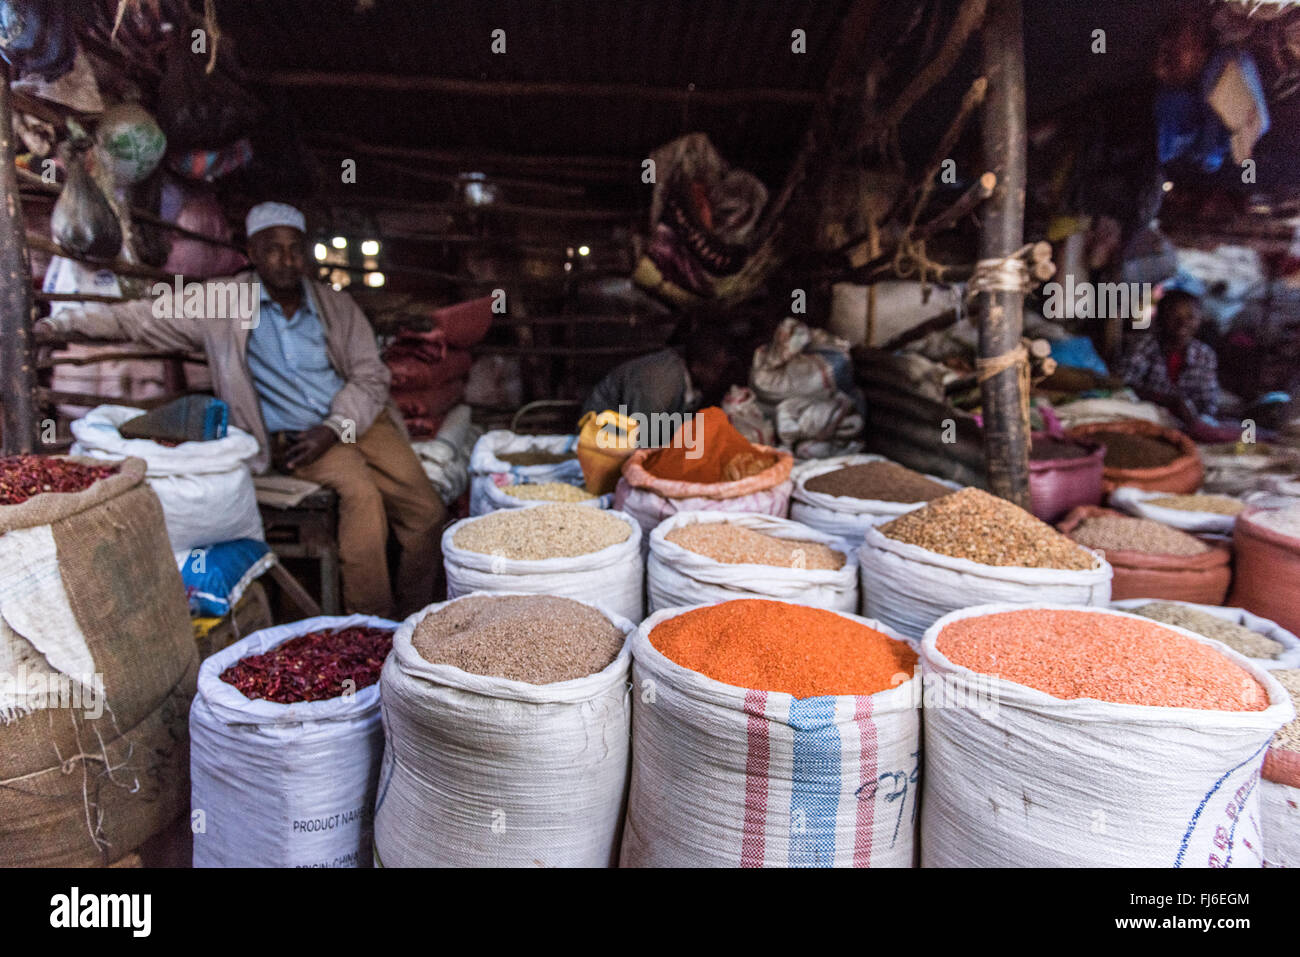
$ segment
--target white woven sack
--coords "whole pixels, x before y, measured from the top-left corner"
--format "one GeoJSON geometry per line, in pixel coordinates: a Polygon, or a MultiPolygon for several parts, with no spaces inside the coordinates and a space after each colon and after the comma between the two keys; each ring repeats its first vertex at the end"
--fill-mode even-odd
{"type": "MultiPolygon", "coordinates": [[[[793,487],[790,504],[790,518],[816,529],[853,541],[859,541],[868,527],[881,524],[928,504],[924,502],[907,503],[862,499],[846,496],[837,496],[809,491],[805,486],[809,479],[841,468],[875,462],[891,462],[887,458],[872,453],[811,460],[797,464],[792,471],[793,487]]],[[[962,489],[962,484],[933,475],[925,475],[929,479],[954,490],[962,489]]]]}
{"type": "MultiPolygon", "coordinates": [[[[598,674],[545,686],[471,674],[453,666],[427,662],[411,642],[418,622],[449,604],[438,602],[407,618],[398,630],[381,678],[386,748],[375,814],[375,862],[387,867],[607,867],[615,865],[629,770],[630,704],[628,698],[630,647],[626,642],[617,658],[598,674]]],[[[628,635],[633,623],[589,602],[628,635]]]]}
{"type": "Polygon", "coordinates": [[[858,605],[858,563],[854,549],[836,537],[784,519],[754,513],[681,512],[665,520],[650,534],[650,552],[647,565],[647,597],[651,613],[660,609],[741,598],[770,598],[839,611],[856,612],[858,605]],[[719,562],[667,540],[666,536],[674,530],[693,524],[714,524],[724,522],[786,540],[802,540],[824,544],[844,554],[846,563],[837,571],[806,568],[719,562]]]}
{"type": "Polygon", "coordinates": [[[625,513],[610,510],[608,514],[626,523],[631,531],[626,540],[598,551],[571,557],[536,560],[519,560],[465,550],[453,544],[456,533],[475,518],[462,519],[448,527],[442,536],[442,550],[449,599],[481,591],[510,591],[529,594],[551,595],[600,604],[617,614],[637,622],[643,617],[644,583],[644,562],[641,544],[642,532],[637,522],[625,513]]]}
{"type": "MultiPolygon", "coordinates": [[[[1272,734],[1295,713],[1288,695],[1275,678],[1225,646],[1174,628],[1195,641],[1211,644],[1258,679],[1269,692],[1270,707],[1260,712],[1233,712],[1109,703],[1093,699],[1060,700],[1038,690],[954,665],[935,645],[944,626],[963,618],[1016,610],[1024,606],[990,603],[945,615],[926,632],[921,651],[927,682],[937,681],[948,701],[992,700],[994,707],[932,706],[929,696],[924,711],[926,748],[921,836],[923,867],[1260,867],[1259,772],[1272,734]]],[[[1059,604],[1035,604],[1035,609],[1080,610],[1059,604]]],[[[1102,615],[1137,617],[1105,609],[1088,609],[1102,615]]]]}
{"type": "Polygon", "coordinates": [[[485,494],[488,486],[524,481],[535,482],[562,482],[579,485],[585,481],[581,466],[576,458],[549,465],[517,466],[499,458],[499,454],[541,451],[556,454],[572,453],[577,449],[578,435],[532,435],[518,434],[505,430],[492,430],[480,436],[474,445],[469,464],[470,480],[470,516],[477,516],[492,510],[485,494]]]}
{"type": "Polygon", "coordinates": [[[876,527],[866,529],[859,555],[861,569],[863,613],[879,620],[909,637],[920,638],[937,619],[954,610],[996,601],[1028,606],[1045,602],[1078,605],[1105,605],[1110,599],[1113,568],[1100,556],[1098,567],[1087,571],[984,565],[965,559],[951,557],[888,538],[876,527]]]}
{"type": "Polygon", "coordinates": [[[1263,853],[1265,866],[1274,867],[1300,868],[1300,788],[1268,780],[1261,780],[1259,797],[1263,840],[1263,853]]]}
{"type": "MultiPolygon", "coordinates": [[[[544,484],[530,481],[511,482],[504,486],[499,486],[494,483],[488,483],[483,490],[487,512],[503,509],[514,509],[554,503],[546,500],[532,500],[520,498],[506,493],[504,489],[513,485],[544,484]]],[[[611,508],[613,501],[613,492],[603,495],[570,503],[606,509],[611,508]]]]}
{"type": "Polygon", "coordinates": [[[1112,505],[1131,515],[1154,520],[1193,534],[1210,534],[1231,535],[1235,525],[1235,516],[1181,509],[1172,509],[1151,504],[1152,500],[1171,496],[1170,492],[1154,492],[1133,487],[1122,486],[1111,492],[1109,501],[1112,505]]]}
{"type": "Polygon", "coordinates": [[[76,440],[70,453],[117,462],[134,455],[147,462],[146,480],[161,501],[172,551],[192,549],[242,538],[265,540],[251,472],[247,463],[259,450],[253,435],[231,426],[225,439],[202,442],[187,442],[171,448],[148,439],[126,439],[118,432],[120,426],[141,414],[140,409],[104,404],[69,425],[76,440]]]}
{"type": "MultiPolygon", "coordinates": [[[[723,684],[672,662],[651,645],[649,634],[659,623],[691,609],[665,609],[649,617],[632,636],[634,704],[632,777],[620,862],[625,867],[909,867],[913,864],[920,759],[918,679],[910,676],[893,689],[866,696],[825,696],[806,699],[723,684]]],[[[875,622],[847,614],[843,616],[899,638],[875,622]]]]}
{"type": "Polygon", "coordinates": [[[383,749],[378,682],[353,694],[326,700],[288,704],[249,698],[220,678],[221,673],[247,656],[260,654],[311,631],[359,626],[396,628],[397,622],[355,614],[347,617],[315,617],[254,633],[205,660],[200,667],[197,693],[190,711],[192,814],[202,813],[202,828],[194,834],[193,867],[363,867],[371,864],[371,817],[383,749]]]}
{"type": "Polygon", "coordinates": [[[648,550],[648,537],[663,520],[679,512],[698,511],[712,511],[728,513],[750,513],[770,515],[782,518],[786,516],[793,482],[787,480],[768,489],[737,497],[717,499],[701,497],[669,498],[645,488],[634,488],[620,477],[615,493],[614,507],[634,517],[647,537],[643,546],[648,550]]]}
{"type": "Polygon", "coordinates": [[[1240,608],[1207,605],[1164,599],[1141,598],[1112,601],[1110,607],[1118,610],[1130,612],[1137,608],[1158,601],[1186,606],[1242,626],[1281,643],[1285,648],[1276,659],[1250,658],[1253,663],[1267,670],[1300,668],[1300,638],[1271,620],[1259,616],[1240,608]]]}

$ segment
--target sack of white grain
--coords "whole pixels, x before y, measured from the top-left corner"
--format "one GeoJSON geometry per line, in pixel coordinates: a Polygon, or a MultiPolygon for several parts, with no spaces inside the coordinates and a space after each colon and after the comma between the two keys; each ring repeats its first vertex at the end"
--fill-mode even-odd
{"type": "Polygon", "coordinates": [[[680,512],[663,521],[650,536],[650,552],[647,564],[647,595],[649,611],[738,598],[774,598],[832,610],[856,612],[858,604],[858,565],[855,550],[838,538],[788,520],[752,513],[680,512]]]}
{"type": "Polygon", "coordinates": [[[226,438],[168,447],[151,440],[123,438],[118,428],[141,413],[139,409],[104,404],[71,424],[75,453],[114,462],[133,455],[147,462],[146,478],[162,504],[172,551],[181,551],[243,538],[265,539],[248,461],[258,453],[257,440],[247,432],[231,427],[226,438]]]}
{"type": "Polygon", "coordinates": [[[480,591],[505,591],[558,596],[599,603],[617,614],[638,622],[643,616],[643,563],[640,525],[625,513],[560,502],[521,509],[501,510],[455,522],[443,533],[442,550],[449,599],[480,591]]]}
{"type": "MultiPolygon", "coordinates": [[[[1300,868],[1300,718],[1296,718],[1277,732],[1266,755],[1261,774],[1260,795],[1261,826],[1265,866],[1300,868]]],[[[1293,668],[1272,672],[1290,695],[1294,707],[1300,712],[1300,669],[1293,668]]]]}
{"type": "Polygon", "coordinates": [[[923,867],[1260,867],[1258,778],[1270,737],[1296,713],[1278,680],[1225,646],[1188,631],[1117,611],[1076,606],[991,604],[961,610],[940,618],[926,633],[921,652],[928,685],[924,715],[926,748],[921,833],[923,867]]]}
{"type": "Polygon", "coordinates": [[[167,541],[157,496],[145,482],[145,463],[136,457],[111,466],[103,461],[28,456],[0,461],[1,500],[13,499],[13,485],[38,468],[111,467],[117,471],[72,491],[41,494],[0,507],[0,866],[85,867],[112,863],[132,851],[184,812],[188,793],[188,710],[199,665],[183,585],[167,541]]]}
{"type": "Polygon", "coordinates": [[[402,622],[381,679],[386,748],[375,814],[375,864],[388,867],[610,867],[616,862],[628,778],[630,710],[627,690],[632,623],[593,604],[548,596],[482,593],[430,606],[402,622]]]}
{"type": "Polygon", "coordinates": [[[1112,601],[1109,607],[1145,616],[1193,631],[1205,637],[1221,641],[1259,666],[1268,670],[1300,668],[1300,638],[1276,623],[1240,608],[1197,604],[1188,602],[1138,598],[1112,601]]]}
{"type": "Polygon", "coordinates": [[[583,486],[566,483],[545,481],[541,482],[511,482],[504,485],[489,484],[483,488],[487,511],[522,508],[541,504],[563,502],[607,509],[612,506],[613,493],[597,496],[590,494],[583,486]]]}
{"type": "Polygon", "coordinates": [[[1236,517],[1246,506],[1244,502],[1229,496],[1198,493],[1193,495],[1176,495],[1166,492],[1155,492],[1129,486],[1121,486],[1110,493],[1108,501],[1111,507],[1138,517],[1151,519],[1193,534],[1232,535],[1236,517]]]}
{"type": "Polygon", "coordinates": [[[937,477],[914,472],[879,455],[857,454],[824,459],[814,459],[794,465],[791,475],[793,486],[790,503],[790,518],[816,529],[850,540],[860,540],[866,528],[883,523],[922,506],[932,498],[963,487],[958,483],[937,477]],[[882,462],[868,470],[856,468],[882,462]]]}
{"type": "MultiPolygon", "coordinates": [[[[202,812],[203,827],[194,829],[193,867],[369,867],[372,859],[371,817],[383,748],[377,677],[397,622],[355,614],[347,617],[316,617],[255,632],[202,662],[197,693],[190,713],[192,813],[202,812]],[[324,698],[320,689],[287,686],[272,699],[246,696],[235,682],[246,678],[238,667],[245,659],[270,653],[296,638],[327,640],[326,632],[341,633],[349,648],[331,646],[313,654],[349,662],[348,685],[324,698]],[[361,649],[377,660],[356,661],[361,649]],[[358,629],[378,629],[387,634],[363,633],[358,629]],[[359,672],[370,681],[368,685],[356,679],[359,672]]],[[[275,679],[292,679],[293,662],[267,662],[263,658],[258,671],[269,669],[275,679]]],[[[311,648],[292,649],[304,658],[314,653],[311,648]]]]}
{"type": "Polygon", "coordinates": [[[518,434],[505,430],[492,430],[478,437],[470,457],[470,516],[477,516],[492,510],[485,493],[489,485],[502,485],[517,482],[560,482],[581,486],[585,480],[576,452],[578,437],[574,435],[532,435],[518,434]]]}
{"type": "Polygon", "coordinates": [[[633,635],[633,716],[632,777],[620,864],[626,867],[913,867],[920,756],[920,701],[914,649],[887,628],[857,616],[769,600],[738,600],[686,609],[665,609],[649,617],[633,635]],[[760,672],[765,654],[787,662],[779,674],[760,672]]]}
{"type": "Polygon", "coordinates": [[[1105,605],[1109,600],[1113,570],[1107,562],[1013,504],[974,488],[967,488],[935,500],[884,525],[867,529],[860,550],[863,612],[911,638],[920,638],[935,620],[956,609],[995,601],[1029,605],[1046,601],[1086,605],[1105,605]]]}

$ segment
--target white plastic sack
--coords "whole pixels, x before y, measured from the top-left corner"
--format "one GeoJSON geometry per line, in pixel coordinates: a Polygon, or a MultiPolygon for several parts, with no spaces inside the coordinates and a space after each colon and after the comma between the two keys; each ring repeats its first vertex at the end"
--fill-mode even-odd
{"type": "MultiPolygon", "coordinates": [[[[923,867],[1260,867],[1259,773],[1271,735],[1295,713],[1287,693],[1269,673],[1222,645],[1177,628],[1182,635],[1213,645],[1256,677],[1269,692],[1270,706],[1261,712],[1233,712],[1109,703],[1091,699],[1061,700],[1035,689],[956,666],[935,647],[944,626],[963,618],[1019,609],[1019,605],[995,604],[963,609],[941,618],[926,632],[921,651],[928,682],[933,675],[952,696],[992,695],[996,708],[926,707],[924,711],[926,748],[921,836],[923,867]]],[[[1036,604],[1035,608],[1062,609],[1060,604],[1036,604]]]]}
{"type": "Polygon", "coordinates": [[[1158,601],[1186,606],[1242,626],[1281,643],[1285,650],[1275,659],[1254,658],[1248,659],[1258,666],[1267,670],[1300,668],[1300,638],[1276,623],[1240,608],[1216,606],[1164,599],[1141,598],[1112,601],[1110,607],[1123,611],[1131,612],[1135,609],[1158,601]]]}
{"type": "Polygon", "coordinates": [[[475,517],[463,519],[449,526],[443,534],[442,547],[448,597],[454,598],[482,591],[508,591],[528,594],[566,597],[599,605],[635,622],[642,619],[644,562],[641,545],[642,532],[638,523],[625,513],[611,510],[608,514],[626,523],[630,529],[629,537],[624,541],[595,552],[577,556],[537,560],[519,560],[465,550],[454,545],[455,534],[475,517]]]}
{"type": "MultiPolygon", "coordinates": [[[[817,476],[846,467],[891,460],[876,454],[858,454],[811,460],[796,464],[791,475],[793,483],[790,505],[790,519],[850,541],[859,541],[868,527],[885,523],[905,513],[924,506],[926,502],[906,503],[861,499],[809,491],[806,487],[807,481],[817,476]]],[[[955,490],[962,488],[961,484],[933,475],[926,475],[928,479],[955,490]]]]}
{"type": "Polygon", "coordinates": [[[1151,504],[1153,500],[1172,496],[1170,492],[1151,491],[1122,485],[1111,492],[1109,501],[1112,506],[1137,517],[1151,519],[1193,534],[1208,534],[1231,535],[1235,524],[1235,516],[1181,509],[1173,509],[1151,504]]]}
{"type": "Polygon", "coordinates": [[[751,366],[749,384],[759,401],[775,406],[783,400],[795,396],[832,397],[837,391],[837,366],[847,366],[849,362],[849,343],[822,329],[814,329],[791,317],[782,321],[771,341],[755,350],[751,366]]]}
{"type": "Polygon", "coordinates": [[[851,398],[842,392],[837,392],[828,397],[798,396],[785,399],[778,404],[775,411],[775,426],[781,445],[792,449],[796,456],[806,458],[823,458],[833,454],[845,454],[860,451],[864,445],[858,439],[864,428],[864,419],[854,406],[851,398]]]}
{"type": "Polygon", "coordinates": [[[1274,867],[1300,868],[1300,788],[1268,780],[1261,780],[1259,798],[1261,818],[1260,828],[1263,838],[1263,853],[1265,866],[1274,867]]]}
{"type": "Polygon", "coordinates": [[[997,601],[1021,606],[1054,603],[1077,605],[1106,605],[1110,600],[1113,568],[1101,557],[1097,568],[1087,571],[984,565],[965,559],[950,557],[888,538],[875,527],[867,528],[859,553],[864,614],[877,619],[907,636],[919,639],[938,618],[958,609],[997,601]]]}
{"type": "MultiPolygon", "coordinates": [[[[545,500],[529,500],[510,495],[504,489],[513,485],[544,484],[536,482],[525,481],[521,482],[513,482],[500,486],[490,482],[484,489],[484,498],[489,512],[504,509],[514,509],[556,503],[545,500]]],[[[612,492],[604,495],[569,503],[607,509],[612,507],[614,496],[612,492]]]]}
{"type": "Polygon", "coordinates": [[[470,459],[470,516],[477,516],[491,510],[486,497],[486,487],[491,484],[499,485],[522,481],[539,482],[562,482],[579,485],[585,481],[581,466],[576,457],[556,464],[528,466],[515,466],[497,456],[502,453],[517,453],[531,451],[540,451],[555,454],[575,454],[579,438],[575,435],[523,435],[504,430],[492,430],[482,435],[475,443],[470,459]]]}
{"type": "Polygon", "coordinates": [[[259,452],[255,437],[232,426],[225,439],[203,442],[186,442],[170,448],[148,439],[126,439],[118,431],[121,425],[142,413],[139,409],[104,404],[70,425],[75,441],[71,453],[115,462],[136,455],[147,464],[146,480],[161,502],[173,551],[187,550],[242,538],[265,540],[251,473],[247,462],[259,452]]]}
{"type": "Polygon", "coordinates": [[[473,446],[482,431],[471,423],[471,407],[462,404],[454,407],[446,416],[435,438],[411,443],[425,473],[434,485],[444,503],[450,505],[460,498],[469,484],[469,462],[473,446]]]}
{"type": "Polygon", "coordinates": [[[383,749],[379,682],[350,695],[319,701],[284,704],[247,697],[218,676],[245,657],[265,652],[293,638],[313,631],[358,626],[396,628],[397,622],[357,614],[347,617],[316,617],[256,632],[205,660],[200,667],[197,693],[190,711],[192,814],[202,812],[202,828],[194,834],[193,867],[363,867],[371,864],[371,818],[383,749]]]}
{"type": "MultiPolygon", "coordinates": [[[[918,678],[912,677],[895,688],[868,696],[828,696],[805,698],[726,685],[676,664],[653,647],[648,635],[657,625],[689,608],[658,611],[641,625],[632,638],[634,703],[632,778],[621,855],[621,867],[909,867],[913,865],[920,757],[918,678]]],[[[881,625],[846,613],[845,617],[899,638],[881,625]]]]}
{"type": "Polygon", "coordinates": [[[792,484],[789,479],[773,487],[741,496],[717,499],[701,497],[669,498],[647,488],[634,488],[621,476],[614,492],[614,507],[634,517],[645,533],[644,547],[648,551],[649,544],[648,537],[659,524],[670,516],[683,512],[710,511],[728,514],[749,513],[769,515],[784,518],[787,513],[792,484]]]}
{"type": "Polygon", "coordinates": [[[838,611],[857,612],[858,603],[858,565],[855,550],[840,539],[788,520],[752,513],[680,512],[662,522],[650,536],[650,552],[646,571],[649,611],[742,598],[769,598],[838,611]],[[829,546],[845,555],[845,564],[837,571],[749,564],[733,564],[716,561],[666,540],[668,533],[683,526],[722,522],[758,531],[780,539],[812,541],[829,546]]]}
{"type": "MultiPolygon", "coordinates": [[[[415,649],[411,640],[418,623],[447,604],[439,602],[409,617],[400,626],[381,678],[385,745],[383,769],[375,811],[375,861],[385,867],[610,867],[617,861],[619,828],[628,779],[630,712],[628,696],[629,644],[607,668],[590,676],[543,686],[469,673],[453,666],[427,662],[415,649]]],[[[633,624],[595,604],[626,635],[633,624]]]]}

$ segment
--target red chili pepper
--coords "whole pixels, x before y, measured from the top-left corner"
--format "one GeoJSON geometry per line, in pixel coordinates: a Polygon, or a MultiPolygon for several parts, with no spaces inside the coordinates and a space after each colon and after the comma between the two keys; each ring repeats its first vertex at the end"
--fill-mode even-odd
{"type": "Polygon", "coordinates": [[[323,700],[340,696],[346,690],[343,683],[349,679],[354,683],[350,690],[357,691],[376,683],[392,643],[392,630],[364,626],[309,633],[296,637],[265,653],[245,658],[223,672],[219,677],[251,699],[262,699],[282,703],[323,700]]]}
{"type": "Polygon", "coordinates": [[[40,454],[24,454],[0,458],[0,505],[17,505],[40,493],[71,493],[83,491],[98,481],[116,473],[118,465],[91,466],[40,454]]]}

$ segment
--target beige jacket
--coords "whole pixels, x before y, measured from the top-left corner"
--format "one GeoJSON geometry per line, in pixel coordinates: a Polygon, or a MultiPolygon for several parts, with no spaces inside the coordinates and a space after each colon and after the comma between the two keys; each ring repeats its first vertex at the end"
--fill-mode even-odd
{"type": "MultiPolygon", "coordinates": [[[[265,473],[270,463],[268,435],[246,357],[248,337],[254,320],[250,317],[220,318],[174,318],[167,314],[176,310],[157,308],[157,296],[120,304],[87,304],[82,308],[66,309],[40,322],[59,336],[136,342],[161,350],[202,350],[207,358],[217,396],[229,405],[232,424],[255,435],[260,451],[250,464],[254,473],[265,473]]],[[[380,414],[386,411],[405,436],[404,421],[389,396],[390,373],[379,356],[374,334],[362,311],[348,294],[316,281],[307,280],[324,327],[329,361],[346,383],[333,399],[328,423],[338,431],[338,424],[354,423],[357,438],[366,432],[380,414]]],[[[220,297],[206,297],[206,291],[217,283],[252,283],[257,275],[250,269],[232,278],[209,280],[205,285],[205,302],[220,301],[220,297]]],[[[244,297],[257,309],[259,296],[244,297]]]]}

